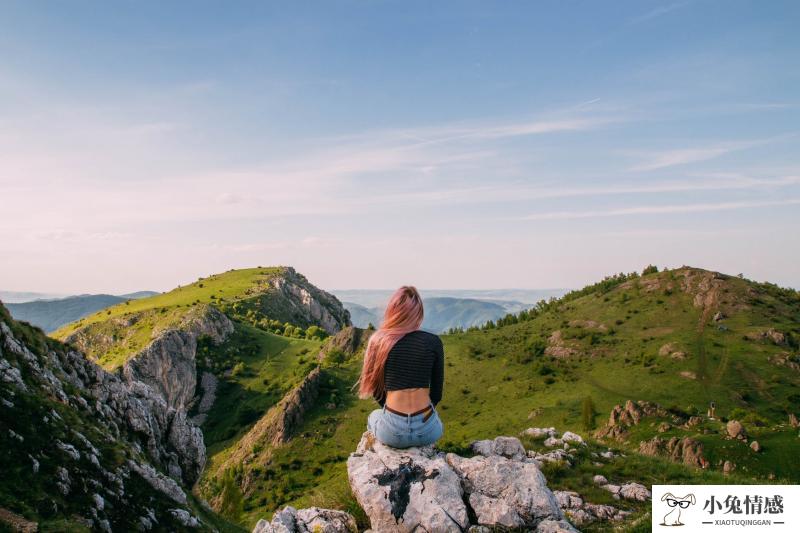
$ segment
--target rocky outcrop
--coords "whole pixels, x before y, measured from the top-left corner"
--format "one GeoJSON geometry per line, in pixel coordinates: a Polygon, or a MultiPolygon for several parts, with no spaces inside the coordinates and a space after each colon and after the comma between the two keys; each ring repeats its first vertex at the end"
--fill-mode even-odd
{"type": "Polygon", "coordinates": [[[732,439],[745,440],[747,439],[747,434],[745,429],[741,422],[734,420],[729,420],[726,425],[726,432],[728,437],[732,439]]]}
{"type": "Polygon", "coordinates": [[[188,313],[179,326],[160,332],[148,346],[130,358],[123,366],[122,373],[128,382],[138,381],[146,384],[162,395],[170,407],[185,410],[194,397],[197,384],[196,357],[197,342],[200,337],[207,337],[217,344],[222,343],[234,330],[234,325],[227,316],[212,306],[204,306],[188,313]]]}
{"type": "Polygon", "coordinates": [[[668,356],[673,359],[682,360],[686,358],[686,352],[679,349],[678,345],[672,342],[663,345],[659,348],[658,355],[664,357],[668,356]]]}
{"type": "MultiPolygon", "coordinates": [[[[222,464],[218,465],[216,471],[213,475],[222,476],[227,469],[250,464],[263,464],[268,461],[274,447],[288,442],[302,423],[305,413],[312,408],[317,398],[321,381],[324,375],[318,366],[313,370],[296,386],[291,390],[256,423],[237,443],[234,449],[222,464]]],[[[240,487],[246,494],[250,489],[257,473],[246,467],[240,481],[240,487]]],[[[210,502],[214,508],[218,507],[219,502],[212,498],[210,502]]]]}
{"type": "Polygon", "coordinates": [[[473,448],[479,455],[467,459],[452,453],[437,452],[433,446],[417,447],[400,450],[388,447],[377,441],[370,432],[364,432],[356,450],[347,460],[348,476],[353,493],[369,518],[373,530],[383,532],[438,531],[463,531],[472,526],[535,529],[539,531],[572,531],[571,526],[563,521],[563,515],[535,460],[528,458],[519,440],[512,437],[504,437],[473,443],[473,448]],[[470,516],[474,516],[475,523],[471,523],[470,516]]]}
{"type": "Polygon", "coordinates": [[[620,440],[624,439],[627,435],[629,427],[639,424],[644,417],[651,416],[665,417],[669,415],[667,411],[656,404],[645,401],[635,401],[628,400],[624,406],[618,404],[612,408],[607,424],[595,432],[595,437],[600,439],[609,438],[620,440]]]}
{"type": "Polygon", "coordinates": [[[372,529],[383,532],[408,532],[417,530],[438,531],[465,530],[469,524],[468,512],[463,499],[463,491],[459,477],[444,458],[444,454],[438,453],[431,446],[398,450],[388,447],[377,441],[371,433],[365,431],[356,449],[347,460],[348,479],[357,501],[370,519],[372,529]]]}
{"type": "Polygon", "coordinates": [[[581,353],[579,345],[574,342],[565,340],[561,331],[556,329],[548,338],[548,344],[545,350],[545,354],[552,357],[563,359],[575,356],[581,353]]]}
{"type": "Polygon", "coordinates": [[[664,456],[676,462],[680,462],[687,465],[706,468],[710,465],[703,455],[704,447],[702,443],[689,437],[685,437],[681,438],[675,437],[665,440],[657,436],[649,440],[640,442],[639,453],[651,456],[664,456]]]}
{"type": "Polygon", "coordinates": [[[571,491],[554,491],[554,495],[562,512],[568,517],[571,522],[580,527],[596,521],[620,521],[627,517],[631,512],[622,510],[610,505],[593,504],[586,502],[577,492],[571,491]]]}
{"type": "Polygon", "coordinates": [[[26,485],[26,495],[39,493],[38,501],[20,502],[26,509],[37,508],[51,515],[77,516],[87,527],[100,530],[131,530],[149,516],[167,530],[181,530],[178,520],[166,509],[178,509],[192,516],[182,485],[192,486],[205,464],[205,449],[201,432],[187,421],[183,412],[169,407],[162,397],[140,382],[130,383],[104,370],[79,353],[26,326],[14,323],[0,304],[0,395],[9,435],[25,445],[4,447],[0,467],[5,471],[13,467],[18,483],[26,485]],[[32,468],[20,470],[19,464],[29,464],[32,468]]]}
{"type": "Polygon", "coordinates": [[[305,328],[312,325],[318,325],[329,334],[333,335],[343,328],[351,325],[350,314],[335,296],[314,286],[301,274],[291,267],[285,267],[284,272],[280,275],[270,278],[269,282],[271,289],[268,293],[271,297],[262,299],[262,309],[268,316],[289,322],[305,328]],[[276,292],[282,298],[274,298],[276,292]]]}
{"type": "Polygon", "coordinates": [[[347,326],[336,334],[328,338],[319,353],[318,359],[323,360],[331,351],[338,350],[349,356],[355,355],[366,345],[374,330],[360,328],[353,326],[347,326]]]}
{"type": "Polygon", "coordinates": [[[749,340],[760,342],[770,342],[778,346],[787,346],[787,338],[785,334],[773,328],[768,328],[770,329],[751,332],[744,336],[749,340]]]}
{"type": "Polygon", "coordinates": [[[218,380],[214,374],[206,371],[202,373],[200,383],[200,395],[196,404],[196,414],[191,418],[191,422],[199,426],[203,424],[216,399],[216,392],[218,384],[218,380]]]}
{"type": "Polygon", "coordinates": [[[314,507],[301,509],[297,509],[291,506],[287,506],[280,510],[275,512],[271,521],[259,520],[252,533],[358,533],[355,518],[351,515],[343,511],[314,507]]]}
{"type": "Polygon", "coordinates": [[[238,462],[246,460],[254,448],[266,445],[276,445],[287,442],[302,422],[305,412],[312,407],[317,397],[322,374],[321,369],[318,367],[313,370],[296,386],[283,397],[280,402],[269,410],[240,441],[235,452],[231,456],[231,461],[238,462]]]}

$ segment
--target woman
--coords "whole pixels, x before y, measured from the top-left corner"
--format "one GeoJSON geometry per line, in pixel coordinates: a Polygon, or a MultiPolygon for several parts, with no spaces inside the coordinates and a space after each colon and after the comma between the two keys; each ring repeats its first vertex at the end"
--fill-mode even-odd
{"type": "Polygon", "coordinates": [[[396,291],[389,300],[381,326],[369,339],[365,354],[359,389],[359,398],[374,398],[382,408],[374,410],[368,417],[367,428],[381,442],[392,447],[403,448],[432,444],[442,436],[443,426],[435,407],[442,397],[444,366],[443,344],[437,335],[419,330],[423,320],[423,302],[418,292],[413,286],[403,286],[396,291]]]}

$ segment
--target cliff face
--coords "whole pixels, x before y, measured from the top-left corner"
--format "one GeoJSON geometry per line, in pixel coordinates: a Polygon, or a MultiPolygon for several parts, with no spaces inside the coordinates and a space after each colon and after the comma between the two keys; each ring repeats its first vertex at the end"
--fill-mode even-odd
{"type": "Polygon", "coordinates": [[[270,298],[264,300],[262,306],[268,315],[305,327],[317,324],[329,334],[334,334],[346,327],[351,325],[350,314],[335,296],[314,286],[301,274],[291,267],[286,267],[282,275],[273,277],[269,282],[271,287],[270,298]]]}
{"type": "Polygon", "coordinates": [[[84,355],[46,337],[39,331],[11,320],[6,310],[0,304],[0,399],[1,403],[0,468],[6,475],[0,486],[1,501],[13,503],[11,511],[37,520],[65,516],[96,530],[131,530],[156,524],[171,530],[182,530],[187,524],[200,523],[192,514],[182,485],[190,486],[196,481],[205,463],[205,448],[200,430],[188,422],[182,410],[171,408],[159,394],[140,382],[128,382],[87,360],[84,355]]]}
{"type": "Polygon", "coordinates": [[[203,336],[208,336],[217,344],[222,343],[234,329],[233,323],[222,313],[212,306],[206,306],[198,311],[188,314],[179,327],[161,332],[146,348],[135,355],[123,365],[122,374],[128,383],[141,382],[151,387],[162,396],[170,407],[185,410],[194,397],[197,383],[196,359],[197,340],[203,336]]]}

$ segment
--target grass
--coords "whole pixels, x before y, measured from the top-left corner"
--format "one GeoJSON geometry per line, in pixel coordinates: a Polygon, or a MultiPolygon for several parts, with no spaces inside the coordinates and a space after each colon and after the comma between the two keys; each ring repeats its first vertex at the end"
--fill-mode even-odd
{"type": "Polygon", "coordinates": [[[270,280],[284,272],[283,266],[236,270],[203,278],[191,284],[177,288],[169,292],[147,298],[132,300],[104,309],[94,314],[64,326],[53,333],[52,337],[63,340],[77,334],[79,348],[108,370],[113,370],[125,363],[130,356],[146,347],[159,332],[171,328],[179,327],[190,315],[202,313],[207,305],[213,305],[219,308],[232,308],[239,303],[257,298],[268,289],[270,280]]]}
{"type": "Polygon", "coordinates": [[[208,342],[202,342],[198,348],[198,371],[211,370],[219,379],[217,398],[202,427],[210,456],[236,441],[272,406],[276,403],[307,374],[309,365],[319,351],[321,343],[315,340],[295,339],[269,333],[241,322],[236,322],[234,335],[221,346],[214,346],[208,342]]]}
{"type": "MultiPolygon", "coordinates": [[[[592,473],[602,473],[617,481],[635,480],[646,483],[687,483],[762,482],[774,473],[779,481],[798,483],[800,468],[792,459],[800,445],[796,430],[776,427],[784,422],[800,381],[799,373],[767,363],[769,355],[798,348],[744,339],[747,332],[772,326],[796,338],[800,335],[800,302],[793,293],[735,278],[725,278],[717,293],[719,305],[726,313],[721,330],[704,308],[694,303],[699,283],[708,276],[704,271],[681,269],[639,277],[572,297],[531,319],[507,326],[443,335],[446,357],[444,398],[438,407],[446,428],[438,445],[442,449],[463,452],[472,440],[517,434],[529,426],[551,426],[588,436],[581,414],[584,399],[590,397],[596,409],[595,424],[603,424],[613,406],[629,400],[651,400],[665,407],[704,413],[709,401],[715,401],[722,421],[708,427],[710,434],[674,429],[673,434],[690,435],[704,443],[712,469],[702,470],[635,453],[639,442],[659,434],[649,419],[632,430],[629,442],[617,444],[628,456],[603,466],[602,472],[595,472],[591,460],[571,469],[548,470],[551,487],[577,490],[596,503],[611,503],[589,483],[592,473]],[[750,411],[768,423],[767,428],[747,427],[764,447],[757,455],[744,444],[722,439],[723,421],[735,409],[750,411]],[[547,356],[542,351],[555,330],[579,354],[563,359],[547,356]],[[661,347],[671,342],[687,354],[684,360],[658,355],[661,347]],[[736,473],[724,478],[717,463],[725,456],[737,463],[736,473]],[[591,328],[580,324],[589,319],[603,324],[606,328],[591,328]],[[694,372],[695,379],[684,378],[680,372],[694,372]],[[683,276],[690,280],[684,291],[683,276]]],[[[244,492],[243,509],[235,520],[249,527],[284,505],[319,505],[353,510],[354,503],[347,484],[345,461],[365,429],[367,415],[378,404],[358,400],[347,388],[357,379],[362,361],[355,359],[328,371],[332,380],[303,424],[301,436],[273,450],[268,464],[258,465],[259,471],[244,492]],[[324,408],[332,394],[338,399],[336,409],[324,408]]],[[[632,529],[649,527],[643,505],[630,522],[632,529]]]]}

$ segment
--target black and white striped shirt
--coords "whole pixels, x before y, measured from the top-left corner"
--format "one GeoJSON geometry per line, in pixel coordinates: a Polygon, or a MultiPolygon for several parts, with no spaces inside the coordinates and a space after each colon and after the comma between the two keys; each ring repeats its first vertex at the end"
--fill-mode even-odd
{"type": "MultiPolygon", "coordinates": [[[[444,361],[443,344],[438,335],[420,330],[416,330],[401,337],[389,352],[384,371],[385,390],[397,390],[409,388],[430,387],[430,401],[435,405],[441,400],[443,387],[444,369],[444,361]]],[[[382,407],[385,402],[386,392],[373,396],[382,407]]]]}

